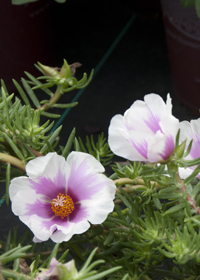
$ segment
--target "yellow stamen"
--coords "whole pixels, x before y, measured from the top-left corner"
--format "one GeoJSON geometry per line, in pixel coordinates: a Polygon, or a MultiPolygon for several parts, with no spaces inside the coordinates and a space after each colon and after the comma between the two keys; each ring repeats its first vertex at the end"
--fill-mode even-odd
{"type": "Polygon", "coordinates": [[[53,199],[51,204],[51,208],[52,210],[56,215],[61,217],[62,219],[72,213],[73,210],[75,209],[73,201],[71,197],[66,194],[61,194],[60,192],[58,196],[57,194],[57,198],[53,199]]]}

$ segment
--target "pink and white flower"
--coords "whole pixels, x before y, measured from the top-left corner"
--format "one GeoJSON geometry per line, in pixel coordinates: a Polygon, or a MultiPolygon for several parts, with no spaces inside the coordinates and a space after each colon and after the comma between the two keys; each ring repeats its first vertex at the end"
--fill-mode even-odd
{"type": "MultiPolygon", "coordinates": [[[[192,160],[196,159],[200,157],[200,118],[196,120],[191,120],[190,122],[186,121],[184,121],[180,122],[180,143],[181,143],[186,139],[187,139],[186,146],[186,150],[191,140],[193,140],[191,151],[187,157],[184,158],[187,160],[192,160]]],[[[194,170],[197,166],[190,166],[192,167],[184,168],[179,168],[179,173],[181,178],[184,179],[191,175],[194,170]]],[[[196,177],[199,179],[200,179],[200,175],[199,173],[196,177]]]]}
{"type": "Polygon", "coordinates": [[[35,235],[34,242],[46,241],[50,238],[55,242],[60,242],[67,241],[75,234],[80,234],[86,231],[90,227],[90,223],[95,224],[101,224],[107,217],[108,213],[112,212],[114,205],[113,200],[115,196],[116,187],[113,181],[100,173],[104,172],[104,168],[99,161],[89,154],[78,152],[71,152],[66,160],[55,153],[49,153],[45,156],[36,158],[28,162],[26,166],[26,172],[28,177],[24,176],[15,178],[11,181],[9,192],[12,203],[12,210],[14,214],[19,216],[20,220],[28,226],[35,235]]]}
{"type": "Polygon", "coordinates": [[[51,261],[49,270],[43,269],[43,271],[37,275],[36,279],[34,280],[53,280],[72,279],[76,279],[78,276],[78,272],[75,266],[75,264],[74,260],[69,261],[69,262],[64,264],[60,263],[54,258],[51,261]],[[63,269],[64,271],[66,273],[63,273],[63,269]],[[62,275],[61,277],[59,276],[62,275]]]}
{"type": "Polygon", "coordinates": [[[179,120],[172,115],[172,107],[170,95],[168,93],[166,105],[160,96],[152,93],[145,96],[143,101],[138,100],[134,102],[130,108],[125,112],[123,116],[119,114],[114,116],[111,120],[109,128],[109,135],[108,140],[111,150],[117,155],[132,161],[141,161],[154,163],[168,160],[174,151],[175,145],[175,140],[179,126],[179,120]]]}

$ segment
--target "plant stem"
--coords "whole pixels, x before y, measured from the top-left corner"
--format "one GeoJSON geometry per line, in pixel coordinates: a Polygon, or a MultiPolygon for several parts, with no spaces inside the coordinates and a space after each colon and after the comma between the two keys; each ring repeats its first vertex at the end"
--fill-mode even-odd
{"type": "Polygon", "coordinates": [[[42,107],[44,112],[45,111],[52,107],[60,98],[61,97],[63,92],[62,91],[62,86],[60,85],[58,86],[57,87],[56,92],[54,94],[50,99],[48,103],[45,104],[39,108],[35,109],[35,111],[40,110],[42,107]]]}
{"type": "MultiPolygon", "coordinates": [[[[127,187],[123,187],[123,190],[127,193],[132,193],[139,188],[144,188],[142,189],[147,188],[146,186],[142,185],[135,185],[133,186],[127,187]]],[[[117,187],[116,192],[117,193],[121,193],[121,192],[117,187]]]]}
{"type": "Polygon", "coordinates": [[[24,280],[24,278],[29,279],[31,280],[32,278],[32,277],[15,271],[14,270],[2,268],[2,270],[1,271],[3,276],[7,279],[9,278],[14,279],[15,276],[15,279],[22,279],[22,275],[24,280]]]}
{"type": "MultiPolygon", "coordinates": [[[[187,194],[186,200],[190,203],[191,207],[196,211],[196,213],[200,214],[200,208],[198,207],[197,207],[195,202],[189,194],[187,194]]],[[[176,174],[176,179],[178,184],[179,184],[181,192],[183,193],[187,192],[186,186],[183,183],[182,178],[181,180],[180,176],[178,172],[176,174]]]]}
{"type": "Polygon", "coordinates": [[[10,155],[2,153],[0,153],[0,161],[7,163],[9,163],[14,166],[25,172],[26,172],[25,168],[25,164],[23,164],[23,162],[19,159],[10,155]]]}
{"type": "MultiPolygon", "coordinates": [[[[130,189],[134,190],[140,187],[140,188],[143,187],[143,188],[146,187],[144,180],[139,178],[140,179],[136,179],[132,180],[128,178],[122,178],[114,180],[114,182],[117,186],[120,185],[131,184],[129,185],[134,185],[136,186],[122,188],[127,192],[129,192],[130,189]]],[[[151,181],[151,184],[152,186],[155,185],[155,188],[160,189],[161,189],[161,186],[154,181],[151,181]]],[[[116,192],[120,192],[119,190],[116,192]]]]}
{"type": "MultiPolygon", "coordinates": [[[[29,258],[30,259],[38,255],[38,252],[34,253],[27,253],[25,256],[25,258],[29,258]]],[[[39,254],[42,256],[47,256],[51,254],[52,252],[52,250],[47,251],[41,252],[39,254]]],[[[67,249],[58,249],[57,253],[61,253],[65,251],[67,249]]]]}

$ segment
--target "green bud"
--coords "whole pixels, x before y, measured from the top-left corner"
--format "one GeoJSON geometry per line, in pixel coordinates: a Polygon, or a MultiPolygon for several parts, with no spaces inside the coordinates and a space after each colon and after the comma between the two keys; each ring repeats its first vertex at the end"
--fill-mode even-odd
{"type": "Polygon", "coordinates": [[[185,147],[186,143],[187,140],[184,141],[184,142],[175,149],[176,159],[179,159],[183,157],[185,151],[185,147]]]}
{"type": "Polygon", "coordinates": [[[62,78],[67,79],[72,77],[72,75],[70,67],[65,59],[64,58],[64,63],[60,71],[60,78],[62,78]]]}
{"type": "Polygon", "coordinates": [[[75,261],[73,260],[72,260],[66,264],[59,264],[58,267],[59,280],[63,280],[74,279],[78,278],[78,272],[75,265],[75,261]]]}
{"type": "Polygon", "coordinates": [[[44,65],[39,62],[38,63],[39,67],[42,69],[45,75],[51,77],[55,77],[59,75],[59,70],[58,72],[57,68],[55,68],[47,66],[44,65]]]}

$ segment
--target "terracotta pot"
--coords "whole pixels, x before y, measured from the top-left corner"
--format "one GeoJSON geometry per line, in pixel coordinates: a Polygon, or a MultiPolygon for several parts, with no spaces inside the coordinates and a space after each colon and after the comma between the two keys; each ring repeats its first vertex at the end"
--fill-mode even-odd
{"type": "Polygon", "coordinates": [[[186,8],[180,5],[180,0],[161,0],[167,43],[172,76],[173,81],[175,90],[178,98],[180,102],[186,106],[191,110],[193,114],[200,116],[199,112],[200,106],[200,19],[197,17],[196,12],[194,7],[188,7],[186,8]]]}
{"type": "Polygon", "coordinates": [[[27,71],[35,75],[41,75],[34,66],[37,61],[41,61],[41,63],[46,64],[53,63],[53,54],[52,41],[53,41],[51,29],[51,22],[49,10],[52,0],[40,0],[40,1],[23,5],[17,6],[11,4],[11,0],[2,0],[0,4],[0,36],[1,40],[0,45],[0,77],[5,82],[9,92],[16,90],[12,82],[12,78],[13,78],[19,81],[22,76],[25,76],[23,71],[27,71]]]}

